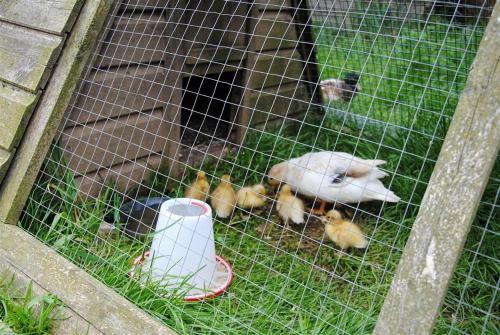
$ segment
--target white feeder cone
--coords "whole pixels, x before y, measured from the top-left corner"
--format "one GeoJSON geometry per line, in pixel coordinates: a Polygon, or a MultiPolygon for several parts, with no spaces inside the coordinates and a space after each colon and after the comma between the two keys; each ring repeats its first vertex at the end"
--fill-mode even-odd
{"type": "Polygon", "coordinates": [[[216,260],[211,207],[205,203],[197,200],[187,198],[169,199],[161,205],[152,246],[150,259],[142,271],[150,271],[153,278],[171,287],[177,287],[184,282],[194,288],[203,290],[209,287],[216,270],[216,260]]]}

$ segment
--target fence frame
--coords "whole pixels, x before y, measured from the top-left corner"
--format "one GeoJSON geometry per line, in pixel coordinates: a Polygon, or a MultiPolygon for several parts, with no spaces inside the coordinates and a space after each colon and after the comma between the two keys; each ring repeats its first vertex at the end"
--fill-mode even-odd
{"type": "Polygon", "coordinates": [[[374,334],[431,334],[459,258],[473,221],[500,147],[500,4],[497,2],[480,45],[465,87],[456,109],[426,191],[416,220],[413,226],[382,309],[378,318],[374,334]]]}
{"type": "MultiPolygon", "coordinates": [[[[500,6],[497,2],[452,121],[420,209],[377,322],[374,334],[431,334],[455,267],[462,250],[500,146],[500,52],[500,6]]],[[[17,169],[13,175],[17,177],[10,182],[7,176],[0,194],[0,227],[1,253],[31,278],[42,278],[46,275],[60,275],[59,281],[38,282],[46,289],[61,296],[66,303],[79,297],[64,296],[65,283],[72,278],[78,278],[84,284],[94,288],[98,287],[123,302],[125,308],[131,307],[124,299],[19,228],[2,224],[7,223],[15,224],[54,135],[62,114],[65,110],[88,55],[79,54],[75,48],[66,55],[67,68],[54,71],[53,82],[60,81],[57,85],[47,87],[46,100],[42,98],[37,109],[41,113],[32,120],[23,144],[19,149],[10,169],[17,169]],[[50,253],[52,262],[63,262],[68,268],[39,267],[35,270],[28,265],[38,258],[42,263],[41,251],[50,253]],[[85,60],[70,62],[74,52],[85,60]],[[26,243],[18,243],[24,239],[26,243]]],[[[100,300],[91,301],[97,294],[88,289],[86,299],[95,307],[100,300]]],[[[85,43],[89,43],[87,36],[79,36],[85,43]]],[[[92,2],[86,2],[83,10],[92,2]]],[[[155,327],[160,324],[152,323],[155,327]]]]}

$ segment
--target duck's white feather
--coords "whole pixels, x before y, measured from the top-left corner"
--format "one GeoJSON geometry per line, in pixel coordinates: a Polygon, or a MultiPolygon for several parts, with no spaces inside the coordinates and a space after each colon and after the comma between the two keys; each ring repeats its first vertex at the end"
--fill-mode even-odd
{"type": "Polygon", "coordinates": [[[316,197],[327,202],[355,203],[376,200],[391,202],[397,202],[401,199],[385,187],[379,179],[388,175],[376,167],[386,162],[379,160],[365,160],[347,153],[323,151],[306,154],[300,157],[292,159],[287,162],[287,167],[281,181],[290,185],[294,191],[309,197],[316,197]]]}

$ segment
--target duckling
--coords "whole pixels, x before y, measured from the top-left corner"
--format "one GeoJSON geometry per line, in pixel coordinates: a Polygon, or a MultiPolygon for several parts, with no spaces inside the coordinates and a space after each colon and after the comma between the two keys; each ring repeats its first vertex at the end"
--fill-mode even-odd
{"type": "Polygon", "coordinates": [[[245,209],[256,208],[262,208],[265,204],[265,196],[267,191],[264,185],[260,184],[257,184],[252,186],[244,187],[237,191],[237,203],[238,207],[245,209]]]}
{"type": "Polygon", "coordinates": [[[205,201],[210,191],[210,187],[206,177],[206,173],[201,170],[197,172],[197,179],[189,186],[187,188],[184,196],[187,198],[197,199],[198,200],[205,201]]]}
{"type": "Polygon", "coordinates": [[[344,220],[340,212],[336,210],[329,210],[322,219],[325,224],[325,230],[328,237],[343,250],[348,249],[352,247],[362,249],[366,248],[368,243],[360,227],[352,222],[347,220],[344,220]]]}
{"type": "Polygon", "coordinates": [[[276,185],[282,182],[290,185],[293,190],[309,198],[319,199],[321,203],[319,210],[313,211],[324,216],[326,203],[338,202],[343,204],[348,203],[356,203],[377,200],[389,202],[398,202],[400,198],[384,186],[380,179],[388,175],[376,167],[386,162],[382,160],[365,160],[343,152],[321,151],[323,152],[312,152],[296,158],[274,165],[268,173],[270,185],[276,185]]]}
{"type": "Polygon", "coordinates": [[[225,218],[229,217],[232,213],[236,202],[236,193],[234,189],[231,184],[231,179],[229,175],[222,175],[220,184],[217,187],[211,194],[211,204],[214,209],[217,216],[221,218],[225,218]]]}
{"type": "Polygon", "coordinates": [[[286,184],[281,188],[277,202],[277,207],[278,213],[280,217],[285,223],[286,226],[289,220],[296,224],[300,224],[304,223],[304,210],[305,206],[302,200],[292,194],[292,191],[290,185],[286,184]]]}

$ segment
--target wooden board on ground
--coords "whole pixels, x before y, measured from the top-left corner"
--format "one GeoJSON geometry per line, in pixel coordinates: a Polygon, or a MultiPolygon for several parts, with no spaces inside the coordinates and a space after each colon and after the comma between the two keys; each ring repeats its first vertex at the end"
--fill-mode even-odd
{"type": "Polygon", "coordinates": [[[21,27],[8,23],[0,22],[0,80],[16,85],[32,92],[36,92],[41,87],[43,87],[49,75],[51,69],[58,56],[62,42],[61,37],[21,27]]]}
{"type": "Polygon", "coordinates": [[[46,0],[42,1],[38,0],[19,0],[11,1],[0,1],[0,19],[20,25],[60,35],[70,30],[77,16],[83,2],[83,0],[46,0]]]}
{"type": "Polygon", "coordinates": [[[76,312],[94,328],[99,332],[109,335],[138,334],[174,335],[176,333],[129,301],[77,266],[17,226],[0,224],[0,264],[7,263],[15,266],[17,270],[27,276],[43,289],[50,292],[58,297],[66,308],[76,312]]]}

